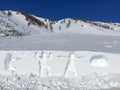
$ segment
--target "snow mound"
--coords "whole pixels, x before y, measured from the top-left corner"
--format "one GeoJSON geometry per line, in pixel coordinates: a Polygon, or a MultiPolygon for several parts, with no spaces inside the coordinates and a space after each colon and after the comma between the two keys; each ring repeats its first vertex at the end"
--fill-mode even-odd
{"type": "Polygon", "coordinates": [[[94,67],[108,67],[109,65],[108,60],[105,56],[101,55],[95,55],[91,57],[90,61],[90,65],[94,67]]]}

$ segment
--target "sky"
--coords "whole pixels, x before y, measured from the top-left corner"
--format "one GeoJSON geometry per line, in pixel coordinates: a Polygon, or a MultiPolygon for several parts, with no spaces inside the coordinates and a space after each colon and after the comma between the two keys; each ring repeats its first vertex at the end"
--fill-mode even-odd
{"type": "Polygon", "coordinates": [[[120,0],[0,0],[0,9],[3,10],[17,10],[32,14],[33,14],[40,17],[47,18],[54,20],[59,20],[65,18],[76,18],[92,20],[98,21],[113,22],[120,22],[120,0]]]}

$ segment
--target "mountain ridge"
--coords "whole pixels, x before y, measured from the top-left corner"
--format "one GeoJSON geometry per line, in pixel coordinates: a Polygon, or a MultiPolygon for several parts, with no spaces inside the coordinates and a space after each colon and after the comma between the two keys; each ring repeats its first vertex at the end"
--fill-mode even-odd
{"type": "Polygon", "coordinates": [[[57,21],[55,21],[45,18],[38,17],[31,14],[29,14],[19,11],[6,10],[4,11],[0,11],[0,36],[23,36],[36,34],[49,33],[54,33],[52,32],[59,33],[64,32],[64,33],[68,32],[66,33],[91,33],[89,34],[96,33],[108,33],[108,29],[110,33],[115,32],[120,32],[120,23],[109,23],[96,21],[84,20],[76,18],[67,18],[57,21]]]}

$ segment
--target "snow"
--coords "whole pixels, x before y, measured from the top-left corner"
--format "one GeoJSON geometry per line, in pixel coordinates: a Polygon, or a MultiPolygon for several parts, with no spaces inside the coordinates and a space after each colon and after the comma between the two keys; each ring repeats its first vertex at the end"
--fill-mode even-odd
{"type": "Polygon", "coordinates": [[[72,55],[71,53],[69,58],[68,56],[68,62],[66,66],[65,73],[65,75],[63,75],[67,78],[73,78],[77,77],[77,72],[75,66],[75,56],[72,52],[72,55]]]}
{"type": "Polygon", "coordinates": [[[41,27],[31,24],[30,28],[28,25],[29,21],[27,21],[25,16],[20,12],[16,11],[12,11],[10,10],[8,11],[0,11],[0,21],[1,19],[0,25],[0,30],[1,28],[0,32],[1,31],[9,30],[7,31],[12,30],[16,30],[20,32],[21,32],[26,35],[33,34],[37,34],[43,31],[45,31],[43,27],[39,28],[41,27]],[[8,14],[10,11],[11,15],[9,16],[8,14]]]}
{"type": "Polygon", "coordinates": [[[100,52],[84,51],[55,51],[51,50],[47,51],[38,51],[40,50],[34,51],[9,51],[1,50],[0,53],[0,88],[6,89],[13,90],[13,87],[16,90],[17,89],[19,90],[27,88],[34,90],[41,89],[46,90],[64,90],[68,89],[71,90],[75,89],[82,90],[100,90],[104,89],[109,90],[113,89],[113,90],[118,88],[118,90],[119,90],[120,86],[120,76],[119,78],[120,72],[120,56],[119,54],[107,53],[100,52]],[[91,63],[97,60],[100,62],[102,61],[103,62],[98,64],[99,67],[93,66],[91,66],[91,63]],[[6,66],[5,62],[8,61],[7,65],[9,69],[11,70],[10,66],[16,69],[14,72],[9,71],[9,70],[4,68],[6,66]],[[103,67],[103,65],[106,60],[107,64],[109,61],[109,67],[103,67]],[[50,70],[46,69],[43,68],[50,68],[50,70]]]}
{"type": "Polygon", "coordinates": [[[106,56],[98,55],[94,55],[96,56],[92,56],[90,61],[91,65],[91,66],[96,67],[109,67],[109,61],[104,57],[106,56]]]}
{"type": "Polygon", "coordinates": [[[9,70],[14,72],[16,69],[15,68],[11,66],[10,61],[11,63],[11,59],[13,62],[12,55],[9,53],[8,53],[4,62],[4,66],[5,70],[9,70]]]}
{"type": "Polygon", "coordinates": [[[39,73],[40,75],[39,75],[40,77],[47,77],[50,76],[51,70],[49,66],[49,64],[48,64],[49,60],[51,60],[52,59],[52,56],[49,55],[49,58],[48,55],[45,52],[41,52],[40,56],[39,53],[36,54],[36,58],[39,60],[39,73]],[[41,56],[41,57],[40,57],[41,56]]]}
{"type": "Polygon", "coordinates": [[[6,35],[4,33],[0,33],[0,37],[5,37],[6,35]]]}
{"type": "Polygon", "coordinates": [[[118,74],[108,74],[102,75],[94,73],[94,74],[85,75],[80,77],[81,78],[75,79],[67,79],[63,77],[54,77],[44,78],[40,78],[37,76],[33,74],[27,75],[16,75],[15,77],[5,76],[0,76],[0,88],[4,90],[8,89],[11,90],[24,90],[28,89],[33,90],[42,90],[40,89],[45,90],[119,90],[120,88],[120,79],[116,78],[120,75],[118,74]],[[115,77],[113,79],[113,76],[117,76],[115,77]]]}
{"type": "Polygon", "coordinates": [[[58,21],[54,21],[47,19],[42,18],[32,15],[35,18],[45,24],[45,26],[40,26],[33,23],[29,27],[28,23],[31,23],[25,18],[27,17],[20,12],[14,11],[9,10],[9,11],[0,11],[0,21],[1,19],[0,26],[0,90],[40,90],[105,90],[120,89],[120,48],[119,50],[120,44],[120,23],[109,23],[94,21],[77,20],[69,18],[63,19],[58,21]],[[23,33],[25,36],[7,36],[3,31],[15,30],[23,33]],[[9,17],[8,13],[10,12],[11,14],[9,17]]]}
{"type": "Polygon", "coordinates": [[[17,11],[7,10],[9,11],[0,11],[0,21],[1,19],[0,25],[0,29],[1,29],[0,31],[10,30],[15,30],[20,32],[24,34],[25,35],[40,35],[44,33],[75,33],[85,34],[100,35],[110,35],[117,36],[115,35],[119,36],[120,28],[120,23],[109,23],[94,21],[89,21],[85,20],[77,19],[68,18],[57,21],[53,21],[48,19],[42,18],[29,14],[30,16],[35,18],[38,21],[34,22],[36,21],[31,21],[27,20],[26,15],[21,12],[17,11]],[[36,22],[39,21],[45,25],[40,26],[34,23],[38,23],[36,22]],[[10,16],[9,14],[10,12],[10,16]]]}
{"type": "MultiPolygon", "coordinates": [[[[11,54],[13,58],[22,58],[20,59],[15,59],[14,61],[12,60],[8,63],[9,65],[7,66],[11,65],[11,66],[16,68],[16,69],[15,73],[22,74],[28,74],[32,73],[38,75],[38,76],[40,75],[40,71],[45,68],[50,68],[50,70],[47,70],[49,74],[49,72],[51,73],[47,76],[65,76],[65,74],[64,73],[70,70],[71,71],[75,72],[77,75],[78,76],[82,74],[90,73],[95,72],[118,73],[120,73],[120,67],[119,62],[120,64],[119,58],[120,60],[120,55],[118,54],[114,54],[98,52],[84,51],[75,51],[74,54],[77,57],[75,58],[69,58],[70,51],[44,51],[48,56],[48,52],[50,52],[52,54],[52,58],[50,59],[45,57],[37,59],[35,55],[38,53],[43,52],[41,51],[1,51],[0,53],[1,57],[0,66],[0,74],[4,74],[9,73],[10,76],[11,74],[11,72],[7,71],[9,70],[4,69],[4,62],[5,62],[7,57],[5,56],[9,53],[11,54]],[[96,57],[96,55],[97,53],[97,56],[102,55],[103,55],[108,59],[105,61],[109,62],[109,67],[102,67],[105,65],[101,65],[105,63],[103,63],[104,59],[101,64],[100,62],[99,64],[99,68],[93,67],[90,62],[91,60],[91,58],[96,57]],[[60,55],[64,56],[66,57],[59,57],[60,55]],[[39,70],[39,68],[41,66],[41,70],[39,70]],[[39,65],[39,60],[40,62],[40,66],[39,65]],[[70,60],[69,62],[67,61],[70,60]],[[67,70],[66,68],[67,66],[67,70]]],[[[94,62],[94,60],[101,60],[101,57],[100,59],[96,58],[98,59],[94,58],[96,59],[92,59],[93,61],[91,62],[94,62]]],[[[45,76],[46,78],[46,73],[45,76]]],[[[43,75],[42,77],[44,77],[43,75]]]]}
{"type": "Polygon", "coordinates": [[[80,34],[70,33],[66,34],[60,33],[55,34],[55,33],[52,34],[48,33],[50,34],[34,35],[22,37],[4,37],[6,38],[1,37],[0,40],[0,50],[49,50],[66,51],[92,51],[99,52],[116,53],[120,54],[120,48],[119,50],[120,44],[120,36],[112,36],[96,35],[92,35],[80,34]],[[112,47],[105,47],[109,45],[112,47]]]}

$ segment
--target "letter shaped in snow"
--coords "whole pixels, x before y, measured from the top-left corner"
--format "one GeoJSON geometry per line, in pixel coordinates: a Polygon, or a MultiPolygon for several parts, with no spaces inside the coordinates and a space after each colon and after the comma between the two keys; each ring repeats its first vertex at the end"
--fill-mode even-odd
{"type": "Polygon", "coordinates": [[[4,64],[4,69],[7,70],[11,71],[11,75],[13,76],[15,71],[16,71],[16,68],[12,67],[13,66],[9,63],[12,61],[14,61],[12,57],[12,54],[8,53],[5,59],[4,64]]]}
{"type": "Polygon", "coordinates": [[[48,54],[47,53],[43,53],[42,55],[41,66],[41,77],[46,77],[50,76],[51,71],[50,67],[48,63],[51,58],[52,58],[50,53],[48,57],[48,54]]]}
{"type": "Polygon", "coordinates": [[[51,61],[52,56],[49,52],[49,56],[47,52],[41,52],[41,56],[38,52],[36,56],[39,61],[38,63],[39,65],[39,76],[42,77],[46,77],[50,76],[51,69],[50,68],[49,64],[48,63],[50,59],[51,61]]]}
{"type": "Polygon", "coordinates": [[[68,78],[72,78],[77,77],[77,72],[75,66],[75,55],[74,54],[70,54],[69,59],[68,57],[68,61],[65,72],[65,77],[68,78]]]}

